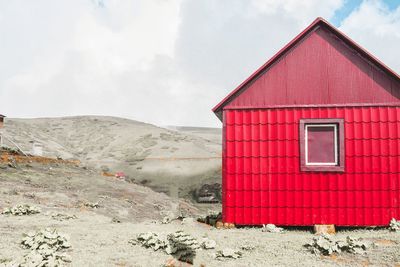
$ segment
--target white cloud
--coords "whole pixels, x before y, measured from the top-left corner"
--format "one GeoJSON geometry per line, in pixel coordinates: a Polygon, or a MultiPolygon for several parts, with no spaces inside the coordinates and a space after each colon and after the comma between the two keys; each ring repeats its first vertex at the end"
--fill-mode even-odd
{"type": "MultiPolygon", "coordinates": [[[[200,99],[187,98],[187,107],[198,107],[199,114],[209,114],[211,108],[288,42],[317,17],[322,16],[328,19],[334,15],[335,10],[341,6],[343,1],[333,0],[325,1],[322,5],[318,0],[300,1],[267,1],[255,0],[251,1],[229,0],[214,1],[210,0],[201,1],[187,1],[183,3],[181,10],[182,20],[176,46],[177,50],[175,60],[183,77],[187,80],[186,84],[200,91],[196,95],[200,99]]],[[[208,121],[219,124],[216,118],[208,118],[203,115],[196,115],[197,120],[204,124],[208,121]]],[[[185,122],[190,123],[191,113],[186,113],[185,122]]]]}
{"type": "Polygon", "coordinates": [[[399,47],[400,41],[400,5],[397,9],[391,10],[385,5],[383,1],[376,1],[364,1],[359,8],[350,14],[341,24],[340,29],[390,67],[394,69],[395,71],[400,72],[400,51],[399,47]]]}
{"type": "Polygon", "coordinates": [[[324,1],[322,5],[320,0],[307,0],[303,1],[293,0],[280,1],[272,0],[251,0],[251,2],[257,9],[257,11],[266,14],[282,13],[280,15],[291,18],[294,18],[300,22],[305,26],[310,22],[309,19],[311,18],[322,17],[329,18],[333,16],[336,10],[342,6],[344,1],[340,0],[332,0],[324,1]]]}
{"type": "Polygon", "coordinates": [[[311,1],[211,0],[151,0],[120,1],[116,0],[80,0],[60,1],[45,0],[29,1],[16,0],[12,1],[0,1],[0,95],[2,102],[0,113],[16,117],[55,116],[85,114],[98,114],[122,116],[164,125],[169,124],[214,126],[221,125],[210,110],[217,102],[270,57],[316,17],[321,16],[329,19],[342,4],[343,0],[311,1]]]}

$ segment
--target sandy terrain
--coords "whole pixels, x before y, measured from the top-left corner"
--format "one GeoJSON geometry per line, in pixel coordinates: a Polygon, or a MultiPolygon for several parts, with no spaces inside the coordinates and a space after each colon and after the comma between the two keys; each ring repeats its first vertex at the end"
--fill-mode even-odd
{"type": "MultiPolygon", "coordinates": [[[[148,188],[111,177],[100,176],[96,171],[71,164],[56,163],[44,164],[18,164],[16,169],[2,166],[0,176],[0,209],[20,203],[35,205],[42,209],[42,213],[26,216],[18,216],[0,215],[0,264],[21,259],[26,251],[19,246],[23,233],[31,231],[51,227],[69,236],[72,247],[68,252],[72,258],[72,266],[161,266],[172,257],[163,252],[132,245],[127,242],[139,233],[151,231],[163,236],[181,229],[200,240],[205,236],[217,242],[216,249],[208,250],[199,250],[194,262],[194,266],[261,266],[391,266],[400,263],[400,233],[390,232],[386,229],[370,230],[363,229],[338,231],[337,238],[344,238],[348,235],[355,237],[361,237],[376,244],[369,249],[365,255],[344,254],[327,257],[313,255],[302,246],[313,238],[310,228],[300,229],[288,229],[283,233],[263,233],[260,228],[247,228],[219,230],[197,222],[183,223],[177,219],[168,224],[161,224],[160,220],[167,214],[174,217],[182,214],[195,217],[205,213],[211,205],[200,205],[199,209],[186,202],[171,198],[164,194],[154,192],[148,188]],[[243,251],[243,257],[239,259],[215,260],[214,255],[216,250],[227,248],[240,249],[244,245],[254,246],[255,250],[243,251]],[[76,220],[56,221],[50,217],[55,213],[63,213],[77,216],[76,220]],[[88,202],[93,203],[98,202],[100,207],[95,209],[84,206],[88,202]],[[122,223],[112,222],[112,218],[118,218],[122,223]]],[[[215,204],[214,209],[218,210],[220,206],[215,204]]]]}
{"type": "Polygon", "coordinates": [[[90,166],[107,169],[111,172],[124,171],[130,178],[143,183],[158,191],[167,193],[174,196],[187,196],[191,190],[206,182],[214,183],[220,181],[221,152],[221,129],[208,128],[177,127],[173,130],[159,127],[153,125],[131,120],[113,117],[91,116],[32,119],[6,119],[4,131],[7,137],[20,146],[24,151],[31,152],[34,143],[40,143],[43,147],[43,155],[51,157],[74,158],[90,166]]]}

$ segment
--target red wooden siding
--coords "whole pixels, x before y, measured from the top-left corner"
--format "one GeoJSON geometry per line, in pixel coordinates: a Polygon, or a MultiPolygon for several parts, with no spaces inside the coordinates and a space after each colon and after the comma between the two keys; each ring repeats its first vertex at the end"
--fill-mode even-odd
{"type": "Polygon", "coordinates": [[[277,105],[332,104],[367,103],[400,103],[400,81],[389,75],[347,45],[326,27],[318,27],[306,36],[294,47],[285,54],[274,64],[252,82],[230,102],[225,105],[224,109],[267,107],[277,105]]]}
{"type": "Polygon", "coordinates": [[[340,107],[302,108],[293,108],[240,110],[224,110],[223,196],[223,221],[246,225],[271,223],[279,225],[297,225],[334,224],[339,226],[354,225],[388,225],[391,218],[400,218],[400,107],[340,107]],[[301,172],[299,154],[299,120],[306,118],[343,118],[345,130],[345,172],[301,172]]]}

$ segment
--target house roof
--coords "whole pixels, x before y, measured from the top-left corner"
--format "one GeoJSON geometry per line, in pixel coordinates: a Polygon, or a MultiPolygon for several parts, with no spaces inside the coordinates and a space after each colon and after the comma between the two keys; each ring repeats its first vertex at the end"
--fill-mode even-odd
{"type": "Polygon", "coordinates": [[[3,118],[7,116],[4,115],[0,114],[0,118],[3,118]]]}
{"type": "Polygon", "coordinates": [[[358,52],[362,56],[375,65],[387,74],[391,76],[400,81],[400,76],[383,63],[370,53],[356,43],[347,36],[332,25],[322,18],[319,17],[315,20],[305,29],[285,46],[263,65],[229,94],[219,103],[211,110],[221,119],[221,112],[224,106],[228,104],[244,90],[246,89],[248,84],[259,77],[270,67],[282,57],[295,46],[311,32],[320,27],[324,27],[334,34],[350,47],[358,52]]]}

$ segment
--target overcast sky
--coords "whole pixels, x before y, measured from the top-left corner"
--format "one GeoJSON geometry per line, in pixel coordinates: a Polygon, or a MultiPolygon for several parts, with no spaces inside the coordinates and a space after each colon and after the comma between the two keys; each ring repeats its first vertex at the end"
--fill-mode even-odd
{"type": "Polygon", "coordinates": [[[0,112],[10,117],[46,117],[95,114],[117,116],[163,125],[220,126],[220,123],[210,109],[317,17],[322,16],[379,58],[395,71],[400,72],[400,9],[396,1],[322,0],[145,0],[66,0],[62,1],[46,0],[0,0],[0,112]]]}

